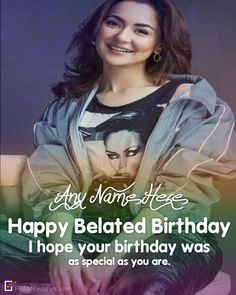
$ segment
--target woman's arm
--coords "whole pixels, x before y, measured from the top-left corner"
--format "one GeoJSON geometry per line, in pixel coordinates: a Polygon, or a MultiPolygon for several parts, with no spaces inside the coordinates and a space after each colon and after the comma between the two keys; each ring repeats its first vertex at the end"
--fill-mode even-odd
{"type": "MultiPolygon", "coordinates": [[[[50,104],[41,120],[35,124],[34,134],[36,149],[28,159],[22,178],[23,195],[25,202],[33,207],[34,215],[34,219],[39,220],[56,222],[68,222],[67,230],[63,238],[59,237],[59,231],[49,237],[48,242],[53,244],[58,243],[72,243],[72,237],[74,221],[75,216],[81,216],[81,209],[67,210],[63,204],[64,199],[61,200],[61,206],[57,202],[58,209],[54,211],[49,210],[49,204],[55,200],[57,193],[63,193],[70,184],[71,186],[70,192],[74,193],[79,192],[80,188],[79,183],[79,172],[75,167],[69,154],[66,139],[69,134],[67,129],[70,125],[70,118],[73,113],[69,100],[61,99],[56,99],[50,104]]],[[[51,254],[49,260],[49,273],[52,284],[60,290],[60,294],[73,295],[71,294],[88,295],[82,279],[81,268],[69,265],[67,261],[71,258],[80,259],[79,252],[75,250],[71,253],[62,253],[58,255],[51,254]]],[[[87,284],[92,278],[88,269],[84,270],[87,284]]],[[[69,199],[67,203],[71,203],[69,199]]]]}
{"type": "MultiPolygon", "coordinates": [[[[54,100],[47,108],[41,120],[34,125],[34,140],[36,147],[34,151],[27,161],[22,177],[23,198],[28,205],[32,206],[34,213],[34,218],[38,220],[45,220],[46,217],[52,213],[49,209],[49,205],[55,198],[58,192],[62,193],[65,191],[69,184],[71,184],[70,192],[75,193],[80,190],[79,177],[79,168],[76,167],[69,153],[68,148],[67,139],[69,136],[69,131],[70,121],[74,111],[74,106],[72,110],[70,101],[62,98],[54,100]]],[[[78,208],[75,210],[70,210],[70,214],[75,216],[80,216],[80,211],[78,208]]],[[[69,212],[62,206],[55,212],[69,212]]],[[[62,198],[61,202],[63,203],[64,199],[62,198]]]]}
{"type": "MultiPolygon", "coordinates": [[[[68,253],[64,252],[59,254],[58,256],[51,254],[49,260],[49,273],[51,282],[53,286],[57,288],[57,290],[61,290],[61,294],[71,295],[75,294],[82,295],[87,295],[87,289],[96,282],[90,268],[83,269],[83,274],[81,272],[81,265],[75,266],[71,266],[67,263],[71,259],[78,259],[81,261],[83,257],[80,256],[78,251],[75,248],[72,253],[68,253]],[[86,287],[82,279],[83,275],[86,279],[86,287]]],[[[47,241],[54,244],[59,243],[65,244],[69,243],[72,244],[72,238],[74,221],[74,217],[67,213],[61,213],[57,213],[49,215],[46,221],[59,222],[68,222],[68,226],[64,236],[61,239],[59,232],[53,233],[47,241]]]]}

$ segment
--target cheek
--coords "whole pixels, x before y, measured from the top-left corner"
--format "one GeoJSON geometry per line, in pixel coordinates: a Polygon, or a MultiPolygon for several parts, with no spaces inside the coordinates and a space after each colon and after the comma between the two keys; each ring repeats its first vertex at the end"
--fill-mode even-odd
{"type": "Polygon", "coordinates": [[[152,41],[154,40],[142,40],[144,41],[140,41],[136,43],[137,48],[139,48],[139,50],[144,52],[147,51],[154,51],[155,47],[155,42],[152,41]]]}
{"type": "Polygon", "coordinates": [[[137,168],[139,168],[142,157],[142,154],[144,153],[138,153],[136,156],[132,157],[128,157],[127,160],[128,158],[127,163],[127,167],[131,169],[131,170],[135,170],[133,169],[137,170],[137,168]]]}
{"type": "Polygon", "coordinates": [[[109,28],[105,26],[101,26],[98,32],[97,37],[98,38],[96,38],[98,42],[104,41],[105,40],[111,36],[112,34],[111,28],[110,30],[109,28]]]}
{"type": "Polygon", "coordinates": [[[119,169],[120,159],[109,159],[110,163],[114,170],[115,169],[117,171],[119,169]]]}
{"type": "Polygon", "coordinates": [[[105,45],[111,36],[111,30],[110,32],[109,28],[102,26],[99,30],[96,39],[96,48],[98,55],[102,58],[103,58],[104,53],[106,50],[106,45],[105,45]]]}

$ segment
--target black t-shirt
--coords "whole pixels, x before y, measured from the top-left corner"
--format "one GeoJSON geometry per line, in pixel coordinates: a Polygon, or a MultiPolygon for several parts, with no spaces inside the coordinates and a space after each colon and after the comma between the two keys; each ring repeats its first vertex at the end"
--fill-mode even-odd
{"type": "Polygon", "coordinates": [[[132,181],[135,177],[138,171],[144,150],[148,139],[162,112],[168,104],[171,98],[179,85],[187,81],[172,80],[165,84],[152,93],[134,102],[124,105],[116,107],[112,107],[101,104],[95,96],[89,105],[82,118],[79,128],[82,133],[86,146],[93,171],[94,179],[100,180],[108,178],[117,180],[120,179],[122,183],[126,180],[132,181]]]}

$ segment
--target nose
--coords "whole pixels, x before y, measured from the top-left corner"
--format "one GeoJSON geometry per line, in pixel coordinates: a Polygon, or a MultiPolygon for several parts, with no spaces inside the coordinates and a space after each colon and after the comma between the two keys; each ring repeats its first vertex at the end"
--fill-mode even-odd
{"type": "Polygon", "coordinates": [[[119,169],[125,168],[127,166],[127,162],[126,157],[123,156],[120,158],[119,169]]]}
{"type": "Polygon", "coordinates": [[[125,27],[121,29],[117,34],[117,36],[116,36],[118,41],[124,43],[126,43],[130,41],[131,37],[131,33],[128,27],[125,27]]]}

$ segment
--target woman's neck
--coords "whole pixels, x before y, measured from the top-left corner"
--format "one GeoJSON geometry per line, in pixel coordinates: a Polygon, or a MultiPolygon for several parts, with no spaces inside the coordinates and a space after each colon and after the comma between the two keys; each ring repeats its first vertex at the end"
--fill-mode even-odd
{"type": "Polygon", "coordinates": [[[151,80],[146,74],[144,69],[140,69],[140,67],[136,67],[134,66],[130,67],[120,66],[121,67],[115,66],[104,66],[103,75],[103,77],[100,88],[100,91],[105,92],[113,92],[115,93],[122,92],[129,89],[133,88],[142,87],[154,86],[154,82],[153,84],[151,80]]]}

